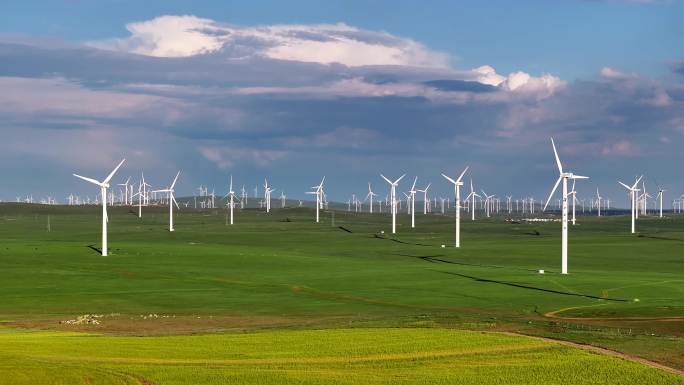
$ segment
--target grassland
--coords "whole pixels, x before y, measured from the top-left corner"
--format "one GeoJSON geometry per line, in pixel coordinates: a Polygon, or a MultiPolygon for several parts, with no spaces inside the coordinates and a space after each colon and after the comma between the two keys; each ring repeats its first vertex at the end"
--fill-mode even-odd
{"type": "Polygon", "coordinates": [[[0,380],[0,384],[151,384],[323,384],[628,384],[684,384],[684,378],[627,361],[535,339],[495,334],[436,329],[396,329],[374,328],[295,331],[272,331],[255,333],[156,337],[111,337],[62,332],[0,332],[0,368],[5,374],[0,380]]]}
{"type": "MultiPolygon", "coordinates": [[[[277,209],[269,215],[255,209],[238,212],[235,226],[225,226],[225,210],[183,210],[176,219],[176,233],[166,231],[167,217],[164,209],[146,209],[142,221],[126,208],[110,209],[110,257],[99,257],[99,219],[96,207],[46,207],[0,204],[0,320],[6,329],[1,338],[2,352],[12,337],[40,340],[44,335],[20,332],[27,329],[54,330],[45,341],[27,345],[25,352],[42,351],[57,360],[63,355],[58,349],[50,353],[52,339],[71,338],[106,344],[126,343],[126,336],[155,336],[132,340],[144,345],[153,338],[194,338],[183,334],[211,332],[216,340],[236,338],[235,331],[259,331],[254,338],[272,333],[274,338],[317,328],[344,335],[342,328],[373,334],[368,328],[403,327],[402,333],[457,333],[451,329],[506,331],[563,339],[605,347],[684,369],[684,217],[642,218],[637,236],[628,233],[628,217],[582,217],[570,231],[570,275],[557,274],[560,263],[559,223],[511,223],[499,218],[462,222],[462,249],[450,247],[453,241],[453,217],[437,215],[417,216],[417,229],[410,229],[408,217],[400,216],[397,236],[389,236],[389,216],[338,212],[324,213],[320,224],[313,223],[312,209],[277,209]],[[87,313],[103,315],[98,325],[67,325],[59,322],[87,313]],[[105,336],[60,335],[77,331],[105,336]]],[[[155,377],[156,369],[130,362],[130,373],[149,374],[161,383],[173,383],[170,377],[155,377]]],[[[310,382],[320,380],[320,373],[339,373],[339,381],[363,381],[324,366],[318,371],[312,368],[310,382]]],[[[13,370],[33,362],[14,354],[2,370],[13,370]]],[[[450,369],[436,370],[433,384],[446,379],[450,369]]],[[[378,383],[389,380],[379,374],[359,370],[378,383]]],[[[606,379],[635,364],[610,364],[616,368],[606,379]]],[[[587,356],[571,347],[549,347],[552,358],[556,348],[587,356]]],[[[395,371],[401,373],[412,365],[409,359],[395,371]]],[[[392,338],[377,347],[392,349],[392,338]]],[[[257,375],[261,369],[247,366],[247,372],[257,375]]],[[[292,383],[308,383],[305,375],[292,383]]],[[[154,342],[150,342],[150,357],[154,357],[154,342]]],[[[231,366],[216,371],[231,374],[231,366]]],[[[452,359],[438,358],[441,366],[452,359]]],[[[505,362],[493,356],[491,363],[505,362]]]]}

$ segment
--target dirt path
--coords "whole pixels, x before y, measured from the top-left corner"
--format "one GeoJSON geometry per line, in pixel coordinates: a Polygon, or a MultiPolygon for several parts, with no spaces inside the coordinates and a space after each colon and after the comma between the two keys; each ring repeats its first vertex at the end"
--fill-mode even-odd
{"type": "Polygon", "coordinates": [[[642,364],[651,367],[664,370],[680,376],[684,376],[684,370],[681,370],[664,365],[639,357],[612,350],[591,345],[544,337],[508,332],[504,332],[502,333],[517,336],[522,336],[539,339],[545,341],[558,343],[564,345],[578,348],[600,354],[604,354],[642,364]]]}
{"type": "Polygon", "coordinates": [[[599,305],[581,306],[566,308],[545,313],[544,317],[556,319],[580,321],[650,321],[673,322],[680,322],[684,321],[684,317],[609,317],[565,317],[558,314],[570,310],[605,305],[603,304],[599,305]]]}

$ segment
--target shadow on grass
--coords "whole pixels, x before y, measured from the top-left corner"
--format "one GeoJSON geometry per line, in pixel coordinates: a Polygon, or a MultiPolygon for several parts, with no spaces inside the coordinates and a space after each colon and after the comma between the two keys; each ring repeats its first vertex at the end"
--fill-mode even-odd
{"type": "Polygon", "coordinates": [[[428,246],[433,247],[436,245],[424,244],[416,243],[412,243],[404,241],[394,238],[389,238],[381,236],[377,235],[379,234],[374,234],[375,239],[380,239],[387,240],[402,244],[420,246],[428,246]]]}
{"type": "Polygon", "coordinates": [[[102,250],[101,249],[96,247],[96,246],[91,244],[86,247],[94,251],[98,254],[100,255],[102,254],[102,250]]]}
{"type": "Polygon", "coordinates": [[[454,272],[440,271],[436,271],[445,274],[457,276],[470,279],[478,282],[491,283],[530,290],[562,295],[579,297],[618,302],[628,302],[631,300],[606,297],[601,297],[592,295],[568,292],[531,286],[527,285],[502,281],[471,276],[454,272]]]}

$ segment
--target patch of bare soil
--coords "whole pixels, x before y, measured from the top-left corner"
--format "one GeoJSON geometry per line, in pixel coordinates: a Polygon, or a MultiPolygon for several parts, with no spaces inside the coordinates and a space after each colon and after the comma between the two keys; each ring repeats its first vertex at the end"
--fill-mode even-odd
{"type": "Polygon", "coordinates": [[[95,315],[90,314],[82,315],[69,319],[60,318],[30,319],[14,321],[8,324],[16,327],[49,330],[93,332],[97,333],[119,335],[152,335],[191,334],[230,331],[245,331],[275,328],[295,328],[338,325],[343,322],[343,318],[330,317],[255,315],[190,315],[156,314],[146,314],[129,315],[121,314],[95,315]]]}

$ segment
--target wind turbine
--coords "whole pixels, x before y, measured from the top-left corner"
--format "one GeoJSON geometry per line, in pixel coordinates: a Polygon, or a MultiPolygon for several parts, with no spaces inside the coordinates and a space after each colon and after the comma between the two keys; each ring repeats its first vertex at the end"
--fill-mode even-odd
{"type": "Polygon", "coordinates": [[[485,200],[484,202],[485,204],[486,217],[490,217],[490,209],[492,205],[492,198],[496,197],[495,196],[495,194],[489,195],[483,190],[482,190],[485,200]]]}
{"type": "Polygon", "coordinates": [[[99,186],[101,190],[102,216],[102,256],[108,256],[107,241],[107,224],[108,220],[107,211],[107,189],[110,187],[109,182],[116,172],[121,166],[125,162],[124,158],[109,175],[101,182],[94,179],[85,177],[76,174],[72,174],[76,177],[99,186]]]}
{"type": "Polygon", "coordinates": [[[601,201],[602,197],[600,195],[598,187],[596,191],[597,199],[598,217],[602,216],[601,215],[601,201]]]}
{"type": "Polygon", "coordinates": [[[233,225],[234,223],[234,199],[236,196],[234,191],[233,190],[233,179],[231,174],[230,179],[229,190],[225,197],[229,198],[229,202],[228,203],[230,210],[230,224],[233,225]]]}
{"type": "Polygon", "coordinates": [[[117,185],[119,186],[123,186],[124,188],[125,193],[123,199],[124,197],[124,204],[127,205],[129,204],[129,192],[128,188],[129,184],[131,178],[129,176],[126,181],[123,183],[117,185]]]}
{"type": "Polygon", "coordinates": [[[179,170],[172,183],[168,188],[154,191],[152,192],[164,192],[168,193],[169,213],[169,231],[171,232],[175,231],[173,224],[173,205],[175,204],[178,209],[179,209],[178,203],[176,201],[174,195],[175,190],[174,189],[176,183],[180,173],[179,170]]]}
{"type": "MultiPolygon", "coordinates": [[[[416,191],[415,187],[417,180],[417,175],[414,179],[414,181],[410,191],[411,207],[411,227],[415,229],[415,198],[417,190],[416,191]]],[[[408,203],[407,201],[407,205],[408,207],[408,203]]]]}
{"type": "Polygon", "coordinates": [[[473,187],[472,178],[470,181],[470,190],[471,190],[470,194],[466,197],[466,201],[470,199],[471,199],[470,207],[469,208],[471,212],[471,220],[474,221],[475,219],[475,215],[476,203],[475,199],[476,197],[480,197],[481,199],[481,196],[474,191],[473,187]]]}
{"type": "Polygon", "coordinates": [[[460,187],[463,185],[462,178],[467,171],[469,167],[468,165],[456,180],[449,177],[442,173],[442,176],[452,183],[454,184],[455,198],[455,213],[455,247],[458,248],[460,247],[460,210],[461,206],[460,191],[460,187]]]}
{"type": "Polygon", "coordinates": [[[366,197],[367,201],[368,199],[370,203],[369,209],[369,213],[372,214],[373,212],[373,197],[378,195],[372,191],[370,181],[368,184],[368,193],[366,197]]]}
{"type": "Polygon", "coordinates": [[[266,178],[265,180],[264,189],[264,195],[266,207],[266,212],[270,214],[271,202],[271,193],[276,190],[268,186],[268,182],[266,178]]]}
{"type": "Polygon", "coordinates": [[[392,234],[396,234],[396,216],[397,212],[396,195],[396,188],[401,179],[406,175],[404,174],[400,177],[394,181],[391,181],[387,178],[384,175],[380,174],[382,178],[390,184],[391,188],[391,194],[390,194],[392,214],[392,234]]]}
{"type": "Polygon", "coordinates": [[[423,208],[423,213],[424,215],[427,214],[428,205],[431,203],[428,201],[427,192],[429,188],[431,185],[431,183],[427,183],[429,184],[423,189],[422,190],[420,189],[416,190],[419,192],[423,192],[424,193],[423,208]]]}
{"type": "Polygon", "coordinates": [[[321,207],[322,194],[323,190],[323,186],[325,179],[325,175],[318,186],[312,186],[313,189],[315,189],[314,191],[305,193],[308,194],[315,195],[316,197],[316,223],[319,223],[319,211],[321,207]]]}
{"type": "Polygon", "coordinates": [[[546,211],[545,210],[559,185],[563,181],[562,192],[562,265],[561,274],[568,274],[568,257],[567,253],[568,245],[568,203],[567,199],[569,194],[567,185],[568,179],[576,180],[577,179],[588,179],[588,177],[576,175],[570,172],[563,172],[562,165],[558,156],[554,141],[551,137],[552,146],[559,171],[559,176],[550,194],[542,211],[546,211]]]}
{"type": "Polygon", "coordinates": [[[628,186],[620,181],[617,182],[624,187],[629,191],[631,200],[631,233],[634,234],[635,232],[635,220],[637,209],[636,205],[637,201],[637,194],[639,190],[637,187],[640,180],[641,180],[642,176],[640,176],[632,186],[628,186]]]}
{"type": "Polygon", "coordinates": [[[658,186],[658,191],[657,198],[659,202],[659,217],[662,218],[663,214],[663,193],[667,190],[662,189],[662,187],[658,186]]]}

